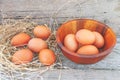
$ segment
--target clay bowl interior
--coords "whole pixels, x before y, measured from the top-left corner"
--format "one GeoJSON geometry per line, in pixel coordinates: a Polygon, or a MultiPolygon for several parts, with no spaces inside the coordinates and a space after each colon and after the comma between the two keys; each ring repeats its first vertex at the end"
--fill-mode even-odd
{"type": "Polygon", "coordinates": [[[64,55],[65,56],[72,61],[76,63],[85,64],[90,64],[95,63],[101,60],[111,52],[114,47],[116,43],[116,37],[114,33],[111,28],[110,28],[106,25],[102,23],[95,20],[89,19],[74,19],[76,20],[71,20],[63,24],[59,27],[57,31],[56,38],[58,45],[61,49],[64,55]],[[79,30],[81,29],[88,29],[92,31],[96,31],[102,34],[104,38],[105,42],[104,46],[102,47],[100,52],[99,54],[91,55],[84,55],[75,53],[70,51],[66,48],[64,46],[63,42],[66,35],[72,33],[74,34],[79,30]]]}

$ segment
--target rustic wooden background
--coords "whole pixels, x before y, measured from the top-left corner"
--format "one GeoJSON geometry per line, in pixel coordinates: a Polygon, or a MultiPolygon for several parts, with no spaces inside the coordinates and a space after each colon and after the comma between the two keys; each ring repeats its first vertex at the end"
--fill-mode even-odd
{"type": "MultiPolygon", "coordinates": [[[[5,19],[22,19],[26,17],[27,16],[31,17],[31,21],[32,20],[35,22],[42,24],[46,24],[50,26],[51,27],[56,27],[56,28],[62,23],[70,19],[79,18],[89,18],[97,20],[102,22],[108,25],[113,29],[117,36],[117,43],[114,49],[110,55],[109,55],[103,60],[95,64],[87,65],[76,64],[70,61],[66,58],[63,56],[61,57],[63,64],[63,66],[69,67],[71,69],[62,69],[61,72],[61,80],[120,80],[120,0],[0,0],[0,22],[2,25],[2,21],[5,19]],[[55,21],[58,25],[54,25],[55,21]]],[[[56,70],[49,71],[42,75],[43,76],[43,80],[58,80],[59,74],[60,74],[60,70],[56,69],[56,70]]]]}

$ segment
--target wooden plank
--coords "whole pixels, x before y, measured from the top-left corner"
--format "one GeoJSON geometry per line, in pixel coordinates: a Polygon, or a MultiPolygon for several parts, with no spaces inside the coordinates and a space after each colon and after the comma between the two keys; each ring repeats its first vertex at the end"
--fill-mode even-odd
{"type": "Polygon", "coordinates": [[[70,6],[72,4],[73,6],[75,2],[80,2],[81,3],[85,1],[86,0],[68,0],[70,1],[66,0],[59,0],[61,1],[57,0],[48,0],[50,1],[46,0],[33,0],[35,1],[31,0],[28,1],[24,0],[19,0],[21,1],[13,0],[3,0],[2,2],[3,6],[2,4],[2,9],[4,9],[4,11],[25,11],[32,10],[30,11],[38,10],[36,11],[40,10],[44,10],[44,11],[48,10],[53,12],[54,11],[55,11],[63,5],[68,5],[69,2],[70,6]]]}
{"type": "MultiPolygon", "coordinates": [[[[120,79],[119,74],[120,76],[120,71],[111,71],[97,70],[62,70],[61,72],[62,76],[61,74],[61,80],[119,80],[120,79]],[[111,76],[113,77],[110,77],[111,76]]],[[[58,80],[60,72],[59,74],[59,71],[51,71],[49,72],[44,75],[43,74],[43,78],[45,78],[45,80],[49,80],[47,79],[52,80],[58,80]]]]}
{"type": "Polygon", "coordinates": [[[41,72],[36,73],[34,72],[30,74],[28,73],[27,77],[24,76],[24,73],[15,78],[16,77],[11,77],[9,76],[7,79],[5,75],[2,75],[1,80],[10,80],[10,77],[12,79],[11,80],[119,80],[120,78],[120,71],[108,70],[88,70],[90,69],[82,70],[83,69],[77,70],[73,69],[69,69],[67,70],[50,70],[42,74],[39,73],[41,72]]]}
{"type": "Polygon", "coordinates": [[[36,21],[37,21],[36,19],[44,18],[48,17],[48,19],[52,17],[53,18],[55,17],[57,19],[58,23],[61,23],[65,21],[69,19],[80,18],[89,18],[97,20],[105,23],[111,27],[116,33],[120,35],[120,22],[119,24],[120,19],[119,15],[120,13],[119,4],[120,2],[117,0],[68,0],[49,0],[50,1],[44,0],[28,0],[30,1],[23,0],[17,1],[19,0],[2,0],[1,3],[1,8],[0,6],[3,15],[4,14],[5,15],[4,18],[12,18],[17,19],[15,18],[21,19],[29,15],[36,21]],[[106,7],[102,6],[104,5],[108,7],[106,7]]]}

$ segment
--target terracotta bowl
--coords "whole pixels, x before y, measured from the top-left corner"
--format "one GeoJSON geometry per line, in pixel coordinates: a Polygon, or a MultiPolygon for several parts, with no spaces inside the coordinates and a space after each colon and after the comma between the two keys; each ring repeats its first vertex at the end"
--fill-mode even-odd
{"type": "Polygon", "coordinates": [[[110,28],[106,25],[102,23],[95,20],[89,19],[74,19],[76,20],[71,20],[63,24],[59,27],[57,31],[56,38],[58,45],[61,49],[64,55],[65,56],[72,61],[77,63],[84,64],[90,64],[95,63],[101,60],[109,54],[110,54],[110,53],[114,47],[116,43],[116,37],[114,33],[111,28],[110,28]],[[84,28],[84,29],[88,29],[92,31],[96,31],[102,34],[104,38],[105,42],[105,43],[99,54],[92,55],[88,55],[78,54],[70,51],[66,48],[64,46],[63,42],[66,35],[72,33],[74,34],[79,30],[84,28]]]}

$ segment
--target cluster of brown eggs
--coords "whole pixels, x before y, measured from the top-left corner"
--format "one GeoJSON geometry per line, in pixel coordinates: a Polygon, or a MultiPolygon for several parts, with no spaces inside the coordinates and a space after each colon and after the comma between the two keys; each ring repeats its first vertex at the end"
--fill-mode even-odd
{"type": "Polygon", "coordinates": [[[69,50],[73,52],[75,52],[79,54],[83,54],[87,55],[98,54],[99,52],[99,48],[102,48],[104,45],[104,39],[102,35],[98,32],[94,31],[91,31],[87,29],[80,29],[80,30],[75,33],[77,34],[69,34],[65,36],[64,41],[64,46],[69,50]]]}
{"type": "Polygon", "coordinates": [[[48,49],[48,46],[45,40],[47,40],[47,39],[50,35],[51,34],[51,30],[46,26],[42,26],[44,25],[40,26],[39,25],[37,26],[33,29],[33,33],[35,37],[36,38],[31,38],[31,36],[26,33],[22,32],[15,35],[11,40],[11,44],[12,46],[21,47],[21,46],[24,47],[22,46],[27,45],[27,48],[24,48],[15,52],[12,57],[12,60],[11,61],[16,64],[21,64],[31,62],[34,56],[33,54],[36,53],[36,54],[38,53],[39,60],[42,64],[46,65],[50,65],[54,63],[56,61],[56,57],[54,51],[53,51],[50,49],[48,49]]]}

